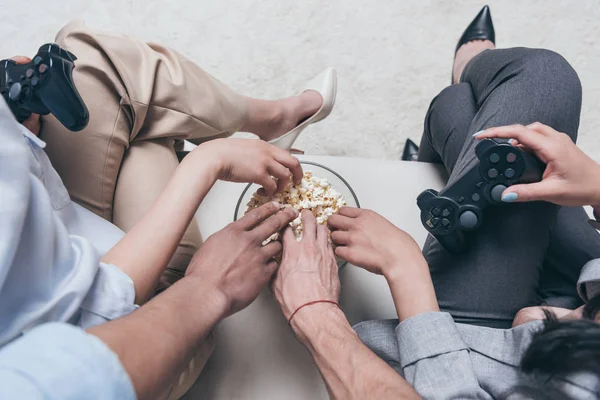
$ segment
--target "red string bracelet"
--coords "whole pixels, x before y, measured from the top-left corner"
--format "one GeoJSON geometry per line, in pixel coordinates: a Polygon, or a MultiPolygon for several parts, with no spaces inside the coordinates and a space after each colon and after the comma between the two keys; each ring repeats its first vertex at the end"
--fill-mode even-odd
{"type": "Polygon", "coordinates": [[[302,305],[299,307],[293,312],[288,320],[288,323],[291,327],[291,321],[296,314],[303,308],[307,306],[313,305],[319,303],[328,303],[336,305],[341,311],[341,309],[340,305],[337,302],[329,300],[315,300],[317,301],[312,301],[302,305]]]}

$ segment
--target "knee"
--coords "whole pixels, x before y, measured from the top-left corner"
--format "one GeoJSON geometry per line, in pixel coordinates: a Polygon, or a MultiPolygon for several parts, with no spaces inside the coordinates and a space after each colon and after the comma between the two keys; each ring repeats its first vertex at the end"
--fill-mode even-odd
{"type": "Polygon", "coordinates": [[[582,89],[581,82],[576,71],[563,56],[553,51],[545,49],[522,49],[523,51],[520,57],[515,60],[522,74],[526,75],[528,79],[532,79],[538,82],[539,86],[544,86],[551,88],[570,100],[581,102],[582,94],[582,89]]]}

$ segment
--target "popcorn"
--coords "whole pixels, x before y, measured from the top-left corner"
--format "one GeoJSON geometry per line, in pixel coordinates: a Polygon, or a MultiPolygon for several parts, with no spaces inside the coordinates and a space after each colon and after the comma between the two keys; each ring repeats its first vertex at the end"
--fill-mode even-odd
{"type": "MultiPolygon", "coordinates": [[[[301,181],[297,186],[290,182],[283,192],[269,197],[261,197],[255,192],[247,205],[246,213],[271,201],[276,201],[286,207],[293,207],[299,211],[306,209],[311,210],[316,219],[318,224],[326,224],[329,217],[339,211],[339,209],[347,205],[347,203],[341,194],[333,189],[327,180],[313,176],[311,171],[305,171],[301,181]]],[[[289,223],[298,241],[302,238],[302,226],[301,217],[298,217],[289,223]]],[[[278,239],[278,234],[274,234],[273,236],[266,240],[264,244],[278,239]]]]}

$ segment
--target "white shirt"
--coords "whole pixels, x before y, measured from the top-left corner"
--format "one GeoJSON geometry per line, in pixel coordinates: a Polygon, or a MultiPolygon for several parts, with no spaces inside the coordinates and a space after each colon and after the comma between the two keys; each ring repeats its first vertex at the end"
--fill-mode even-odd
{"type": "Polygon", "coordinates": [[[30,329],[47,322],[66,322],[86,327],[119,317],[135,309],[133,283],[129,277],[113,266],[100,263],[100,255],[89,239],[70,232],[68,225],[77,225],[75,209],[62,182],[43,150],[45,143],[16,122],[5,102],[0,99],[0,348],[30,329]]]}

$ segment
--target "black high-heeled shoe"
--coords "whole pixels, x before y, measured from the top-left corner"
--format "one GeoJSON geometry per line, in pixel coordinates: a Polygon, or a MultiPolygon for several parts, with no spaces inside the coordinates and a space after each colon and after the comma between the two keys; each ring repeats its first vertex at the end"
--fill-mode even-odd
{"type": "MultiPolygon", "coordinates": [[[[485,5],[465,30],[459,40],[455,49],[455,54],[462,45],[474,40],[488,40],[495,44],[495,32],[492,20],[489,6],[485,5]]],[[[452,84],[454,79],[452,75],[452,84]]]]}

